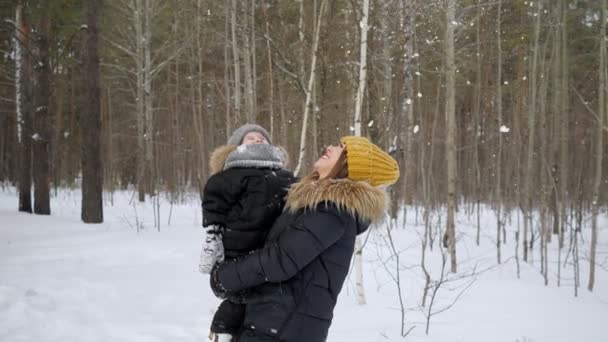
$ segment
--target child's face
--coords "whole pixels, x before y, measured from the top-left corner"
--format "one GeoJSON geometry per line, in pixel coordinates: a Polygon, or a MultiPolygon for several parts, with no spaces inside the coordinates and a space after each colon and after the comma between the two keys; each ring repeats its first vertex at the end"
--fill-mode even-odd
{"type": "Polygon", "coordinates": [[[249,132],[244,136],[242,141],[242,145],[261,144],[269,144],[265,137],[260,133],[256,132],[249,132]]]}

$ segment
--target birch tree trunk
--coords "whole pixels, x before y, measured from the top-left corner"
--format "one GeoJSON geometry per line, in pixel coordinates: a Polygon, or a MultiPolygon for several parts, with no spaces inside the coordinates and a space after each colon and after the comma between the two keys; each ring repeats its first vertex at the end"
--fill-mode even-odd
{"type": "Polygon", "coordinates": [[[566,207],[569,207],[568,195],[568,180],[569,176],[568,171],[569,166],[568,163],[569,122],[568,95],[568,73],[567,56],[568,52],[567,37],[567,20],[566,16],[567,10],[567,5],[564,0],[559,0],[559,16],[560,28],[558,32],[557,40],[561,40],[560,44],[561,50],[557,52],[560,53],[559,62],[560,62],[559,75],[560,82],[556,87],[560,87],[559,96],[561,114],[560,153],[560,194],[562,206],[560,232],[562,246],[568,218],[566,207]]]}
{"type": "Polygon", "coordinates": [[[360,136],[361,134],[361,114],[363,98],[365,92],[365,88],[367,77],[367,34],[369,27],[368,28],[369,5],[369,0],[363,0],[363,12],[360,23],[361,34],[360,45],[359,81],[357,90],[355,106],[354,123],[355,135],[360,136]]]}
{"type": "Polygon", "coordinates": [[[135,0],[135,6],[132,10],[134,15],[135,36],[136,44],[135,58],[136,72],[136,111],[137,133],[137,149],[136,156],[137,164],[136,179],[138,191],[138,198],[140,202],[145,202],[145,188],[144,184],[145,162],[145,94],[144,85],[145,81],[144,76],[144,47],[143,24],[143,0],[135,0]]]}
{"type": "Polygon", "coordinates": [[[447,172],[447,216],[446,239],[448,250],[450,257],[450,269],[453,273],[457,272],[457,268],[455,236],[456,184],[456,163],[457,159],[456,152],[456,133],[455,100],[455,61],[454,40],[455,12],[456,0],[448,0],[446,15],[446,93],[446,115],[447,123],[446,146],[447,172]]]}
{"type": "Polygon", "coordinates": [[[270,25],[268,19],[267,8],[265,4],[261,7],[263,8],[263,12],[265,24],[266,46],[268,62],[268,79],[269,97],[268,101],[269,113],[270,136],[273,140],[275,131],[274,128],[274,79],[273,68],[272,51],[270,43],[270,25]]]}
{"type": "Polygon", "coordinates": [[[145,154],[144,161],[144,181],[145,191],[149,194],[153,194],[153,143],[154,139],[153,118],[152,76],[151,53],[151,42],[152,38],[151,31],[151,21],[153,16],[152,11],[152,0],[144,0],[144,6],[143,30],[144,72],[144,131],[145,154]]]}
{"type": "Polygon", "coordinates": [[[474,122],[474,149],[475,175],[476,179],[475,184],[477,221],[476,234],[476,246],[480,245],[481,226],[480,221],[481,185],[481,169],[479,153],[480,147],[479,141],[481,134],[481,123],[480,116],[482,95],[481,60],[481,10],[482,12],[481,0],[477,0],[477,4],[476,19],[477,23],[476,28],[476,71],[475,92],[473,108],[474,122]]]}
{"type": "Polygon", "coordinates": [[[534,40],[532,62],[532,66],[530,74],[530,98],[528,108],[528,135],[527,158],[525,181],[526,196],[524,218],[524,227],[522,240],[523,242],[523,261],[528,262],[528,226],[531,221],[532,201],[532,191],[530,191],[533,173],[534,157],[535,123],[537,96],[537,68],[539,53],[540,23],[541,19],[542,1],[537,1],[537,9],[534,27],[534,40]]]}
{"type": "Polygon", "coordinates": [[[314,37],[312,51],[310,75],[306,91],[306,97],[304,107],[304,111],[301,135],[300,140],[300,145],[298,161],[297,165],[294,171],[294,175],[299,175],[305,155],[308,120],[310,113],[310,107],[312,99],[312,89],[315,81],[316,73],[317,54],[321,24],[327,0],[323,0],[321,3],[317,20],[314,30],[314,37]]]}
{"type": "Polygon", "coordinates": [[[502,0],[498,0],[497,19],[496,27],[497,37],[497,67],[498,67],[496,83],[496,101],[498,121],[498,152],[496,158],[496,196],[495,200],[497,221],[496,226],[497,263],[501,264],[501,231],[502,199],[502,165],[502,151],[503,147],[502,128],[502,120],[503,112],[502,105],[503,101],[502,96],[502,88],[503,84],[502,79],[502,28],[501,24],[502,14],[502,0]]]}
{"type": "MultiPolygon", "coordinates": [[[[247,122],[255,122],[254,114],[255,100],[254,102],[253,72],[253,60],[255,53],[253,50],[251,37],[245,30],[242,53],[243,57],[244,85],[244,92],[246,107],[245,117],[247,122]]],[[[249,22],[252,20],[247,12],[247,7],[246,3],[243,7],[242,26],[248,28],[249,28],[250,24],[252,29],[255,24],[249,22]]]]}
{"type": "MultiPolygon", "coordinates": [[[[368,27],[369,5],[369,0],[363,0],[363,12],[360,23],[361,32],[360,45],[359,81],[356,97],[354,120],[355,136],[361,136],[361,112],[367,77],[367,37],[368,27]]],[[[355,285],[357,302],[360,306],[366,304],[366,299],[363,275],[362,246],[361,236],[357,236],[355,244],[354,266],[355,276],[355,285]]]]}
{"type": "Polygon", "coordinates": [[[19,187],[19,211],[32,213],[32,205],[31,191],[32,183],[32,109],[33,98],[31,78],[32,74],[30,45],[30,28],[24,15],[23,1],[19,0],[16,9],[16,60],[16,73],[15,77],[16,96],[15,100],[17,115],[17,138],[20,145],[18,189],[19,187]]]}
{"type": "Polygon", "coordinates": [[[237,4],[237,0],[232,0],[231,13],[231,28],[232,46],[233,66],[234,72],[233,88],[234,100],[234,115],[237,127],[240,121],[241,111],[241,87],[240,64],[240,54],[238,44],[236,29],[237,23],[236,24],[237,4]]]}
{"type": "MultiPolygon", "coordinates": [[[[402,182],[403,187],[404,209],[412,196],[409,182],[412,173],[415,169],[409,166],[413,164],[413,139],[414,117],[414,80],[413,75],[415,71],[414,64],[414,51],[415,11],[413,0],[402,0],[403,16],[403,33],[406,39],[404,47],[404,90],[404,95],[401,104],[401,114],[404,119],[404,131],[401,135],[405,134],[405,145],[403,149],[404,173],[402,182]]],[[[406,220],[406,215],[403,220],[406,220]]]]}
{"type": "Polygon", "coordinates": [[[607,48],[606,40],[608,39],[606,33],[608,18],[608,0],[603,0],[602,5],[601,26],[599,39],[600,43],[599,62],[598,113],[597,111],[598,122],[595,145],[595,177],[593,186],[592,211],[592,235],[590,245],[589,265],[590,269],[588,283],[588,290],[593,291],[595,283],[596,260],[598,236],[598,217],[601,205],[599,200],[602,177],[603,149],[603,128],[605,124],[605,118],[608,112],[608,108],[606,105],[606,97],[608,94],[607,64],[606,59],[607,48]]]}
{"type": "Polygon", "coordinates": [[[88,0],[83,3],[83,21],[87,28],[83,31],[84,62],[82,73],[87,76],[84,80],[83,88],[85,93],[84,108],[80,111],[81,143],[82,187],[82,197],[81,218],[84,223],[103,223],[103,204],[102,200],[103,184],[103,168],[101,154],[101,103],[100,80],[100,63],[98,51],[98,14],[101,6],[99,0],[88,0]]]}

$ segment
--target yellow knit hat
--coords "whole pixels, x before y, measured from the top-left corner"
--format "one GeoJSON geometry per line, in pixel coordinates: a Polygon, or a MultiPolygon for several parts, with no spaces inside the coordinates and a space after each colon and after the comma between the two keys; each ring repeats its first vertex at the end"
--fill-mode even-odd
{"type": "Polygon", "coordinates": [[[348,178],[357,181],[366,181],[373,186],[394,184],[398,179],[400,174],[398,163],[387,153],[364,137],[350,136],[346,136],[341,139],[341,143],[345,145],[348,168],[348,178]]]}

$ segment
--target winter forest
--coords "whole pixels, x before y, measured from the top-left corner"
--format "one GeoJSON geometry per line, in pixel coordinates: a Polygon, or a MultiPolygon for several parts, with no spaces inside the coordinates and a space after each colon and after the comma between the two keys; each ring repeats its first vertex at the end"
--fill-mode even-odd
{"type": "Polygon", "coordinates": [[[268,129],[275,144],[287,149],[290,169],[300,178],[310,172],[322,149],[346,135],[363,135],[391,154],[399,163],[402,177],[389,189],[390,207],[384,220],[358,239],[352,270],[337,306],[328,341],[350,341],[607,341],[606,319],[608,311],[608,0],[0,0],[0,323],[0,341],[203,341],[208,322],[217,303],[195,266],[200,247],[201,193],[209,174],[209,155],[243,123],[256,123],[268,129]]]}

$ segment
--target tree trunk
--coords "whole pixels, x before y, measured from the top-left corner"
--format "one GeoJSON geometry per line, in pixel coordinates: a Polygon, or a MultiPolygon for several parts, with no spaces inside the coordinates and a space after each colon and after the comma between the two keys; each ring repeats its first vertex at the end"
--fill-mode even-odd
{"type": "Polygon", "coordinates": [[[138,198],[141,203],[145,201],[145,138],[145,98],[144,59],[143,13],[144,11],[143,0],[135,0],[136,2],[134,13],[135,38],[136,42],[136,110],[137,132],[137,147],[136,158],[137,162],[136,179],[138,191],[138,198]]]}
{"type": "Polygon", "coordinates": [[[234,112],[235,120],[237,127],[240,123],[241,109],[241,87],[240,64],[240,56],[236,31],[237,27],[236,17],[237,17],[237,0],[232,0],[231,13],[231,26],[232,48],[233,63],[234,75],[233,85],[234,103],[234,112]]]}
{"type": "Polygon", "coordinates": [[[413,76],[414,72],[414,32],[416,28],[415,23],[415,10],[413,0],[403,0],[403,33],[406,39],[404,47],[404,89],[403,98],[401,104],[401,114],[404,119],[404,130],[401,134],[405,133],[405,145],[403,149],[403,166],[404,173],[402,177],[404,206],[409,203],[413,197],[410,187],[410,181],[412,173],[415,169],[408,166],[413,164],[413,146],[414,112],[414,80],[413,76]]]}
{"type": "Polygon", "coordinates": [[[448,0],[446,15],[446,72],[446,115],[447,121],[446,144],[447,174],[447,222],[446,233],[448,249],[450,257],[450,269],[453,273],[457,272],[456,248],[455,233],[456,187],[456,162],[457,158],[456,143],[456,134],[455,95],[455,61],[454,40],[455,12],[456,0],[448,0]]]}
{"type": "Polygon", "coordinates": [[[101,97],[100,84],[100,63],[98,51],[98,14],[101,6],[99,0],[88,0],[83,3],[83,21],[87,27],[83,33],[84,63],[82,73],[87,76],[83,85],[84,93],[84,107],[80,112],[82,183],[82,197],[81,218],[84,223],[103,223],[103,204],[102,200],[103,182],[103,171],[101,155],[101,106],[100,101],[101,97]]]}
{"type": "Polygon", "coordinates": [[[354,123],[355,135],[360,136],[361,134],[361,114],[363,98],[365,91],[365,87],[367,79],[367,34],[368,30],[369,0],[363,0],[363,12],[360,23],[361,32],[360,47],[359,79],[358,88],[356,96],[355,106],[354,123]]]}
{"type": "Polygon", "coordinates": [[[592,212],[592,235],[590,245],[589,265],[590,269],[588,283],[588,290],[593,291],[595,283],[596,260],[598,236],[598,217],[601,205],[599,200],[602,178],[603,148],[603,134],[602,130],[608,110],[606,103],[606,98],[608,91],[607,67],[606,56],[607,51],[606,36],[608,8],[608,0],[603,0],[602,5],[601,27],[599,41],[600,41],[599,62],[598,113],[597,114],[598,118],[597,133],[595,144],[595,153],[596,157],[595,164],[595,177],[593,187],[592,212]]]}
{"type": "Polygon", "coordinates": [[[50,83],[51,72],[50,65],[49,39],[50,29],[50,23],[48,15],[48,3],[45,1],[43,5],[39,5],[40,15],[38,31],[38,62],[36,67],[37,83],[35,99],[36,107],[34,115],[33,156],[34,200],[34,214],[50,215],[50,160],[49,155],[51,137],[50,130],[50,115],[49,111],[50,83]]]}
{"type": "Polygon", "coordinates": [[[153,16],[152,11],[151,0],[144,0],[143,17],[143,26],[144,78],[144,152],[144,168],[143,181],[145,192],[149,194],[154,194],[153,158],[154,147],[153,143],[155,139],[153,124],[153,109],[152,86],[151,43],[151,21],[153,16]]]}
{"type": "Polygon", "coordinates": [[[317,52],[320,33],[320,27],[322,22],[323,14],[327,1],[323,0],[320,6],[319,13],[315,27],[314,40],[312,49],[311,68],[306,94],[302,127],[300,141],[300,147],[298,161],[297,165],[294,171],[294,175],[299,175],[305,155],[308,120],[312,98],[312,88],[314,84],[316,73],[317,52]]]}
{"type": "Polygon", "coordinates": [[[539,55],[540,21],[541,19],[542,2],[538,0],[537,7],[537,13],[534,26],[534,40],[532,62],[532,68],[530,74],[530,98],[528,108],[528,134],[527,161],[525,181],[524,189],[527,191],[524,217],[523,246],[522,250],[524,263],[528,261],[528,226],[531,221],[532,201],[532,191],[530,191],[532,181],[534,160],[535,121],[537,97],[537,66],[539,55]]]}
{"type": "Polygon", "coordinates": [[[497,35],[497,65],[498,67],[496,83],[496,101],[498,121],[498,129],[496,130],[498,134],[498,152],[496,158],[496,166],[495,170],[496,182],[496,195],[495,200],[497,221],[496,230],[497,263],[501,264],[501,226],[502,204],[502,164],[503,134],[502,130],[503,112],[502,105],[503,101],[502,96],[502,88],[503,84],[502,79],[502,28],[501,24],[502,12],[502,0],[498,0],[498,10],[496,27],[497,35]]]}
{"type": "MultiPolygon", "coordinates": [[[[363,14],[360,23],[361,32],[360,41],[359,85],[356,96],[354,120],[355,136],[361,136],[361,112],[365,87],[367,80],[367,36],[368,28],[369,6],[369,0],[363,0],[363,14]]],[[[355,284],[357,303],[360,305],[366,304],[365,288],[363,278],[362,243],[361,241],[362,237],[358,235],[355,245],[354,263],[355,271],[355,284]]]]}
{"type": "Polygon", "coordinates": [[[30,53],[31,47],[29,33],[30,35],[30,28],[24,15],[22,0],[17,3],[16,14],[16,24],[17,28],[16,37],[16,78],[15,82],[16,90],[17,131],[17,137],[20,144],[19,160],[20,164],[19,169],[18,183],[19,195],[19,211],[32,213],[32,205],[31,191],[32,183],[32,107],[33,97],[31,80],[32,76],[31,57],[30,53]]]}

